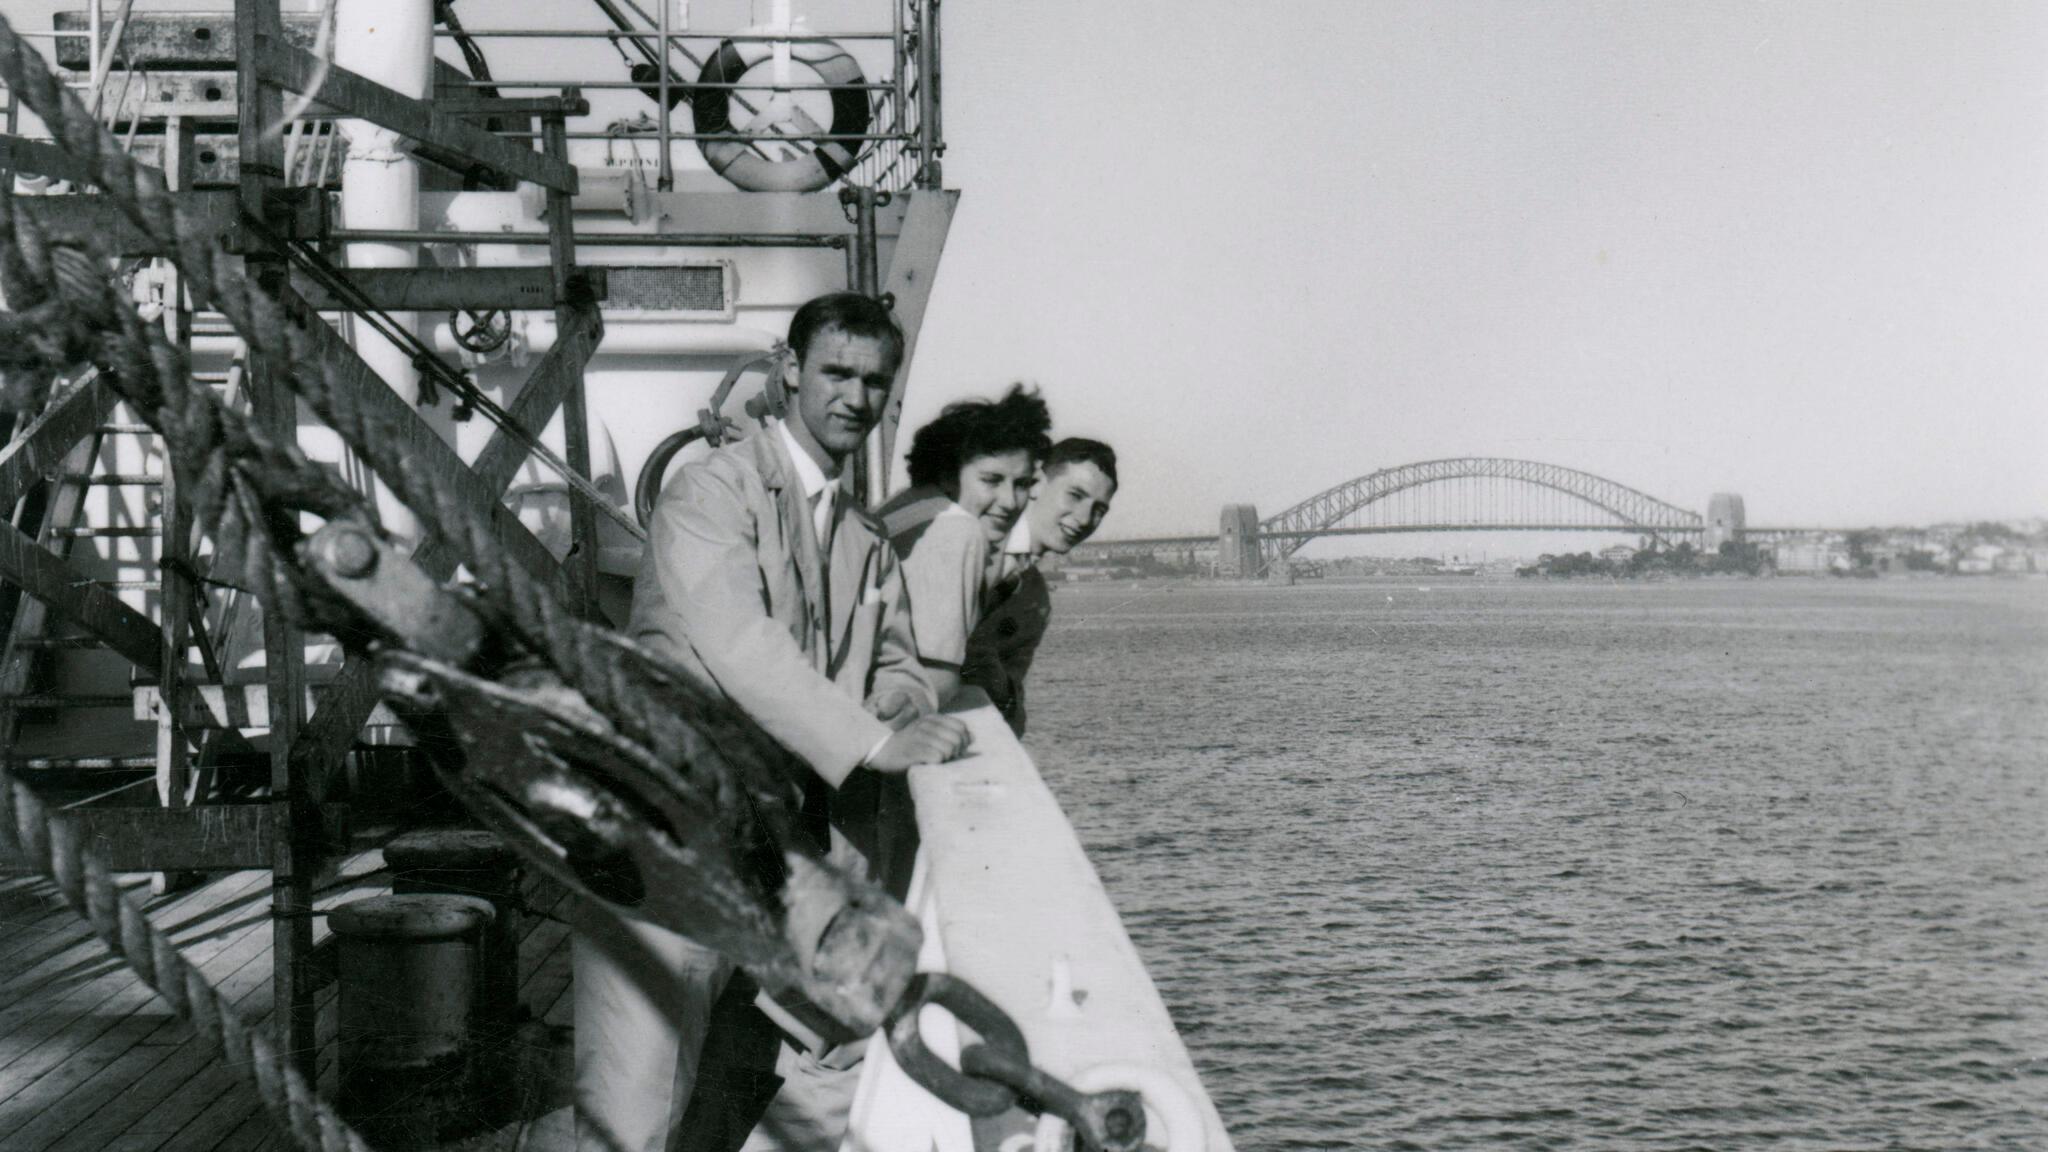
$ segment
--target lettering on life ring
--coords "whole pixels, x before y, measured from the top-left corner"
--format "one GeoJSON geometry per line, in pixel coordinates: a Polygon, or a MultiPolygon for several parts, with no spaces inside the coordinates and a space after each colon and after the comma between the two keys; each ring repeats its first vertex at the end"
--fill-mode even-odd
{"type": "MultiPolygon", "coordinates": [[[[818,141],[808,154],[781,161],[769,159],[741,140],[699,139],[699,149],[713,170],[742,189],[769,191],[814,191],[825,187],[849,171],[864,148],[865,140],[818,141]]],[[[768,128],[761,120],[788,118],[802,135],[820,134],[816,124],[798,108],[789,104],[786,117],[759,115],[743,129],[735,127],[731,118],[733,88],[717,86],[734,84],[773,52],[774,43],[756,40],[737,43],[727,39],[705,63],[690,99],[696,133],[704,136],[768,128]]],[[[814,71],[831,88],[832,122],[826,134],[851,137],[866,136],[872,122],[863,73],[854,59],[840,44],[827,40],[791,43],[791,57],[814,71]]]]}

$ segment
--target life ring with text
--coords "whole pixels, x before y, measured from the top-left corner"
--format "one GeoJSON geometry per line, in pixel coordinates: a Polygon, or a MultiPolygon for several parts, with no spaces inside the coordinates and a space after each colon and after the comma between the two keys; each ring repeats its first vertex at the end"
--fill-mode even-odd
{"type": "MultiPolygon", "coordinates": [[[[747,190],[808,192],[824,188],[849,171],[865,147],[864,139],[817,141],[809,154],[779,161],[769,158],[743,140],[699,139],[700,151],[713,170],[735,185],[747,190]]],[[[791,42],[791,57],[816,73],[830,88],[833,121],[824,134],[840,137],[864,137],[873,122],[863,74],[857,62],[840,44],[829,40],[791,42]]],[[[771,55],[775,42],[754,40],[737,43],[728,39],[707,59],[691,97],[695,132],[702,137],[741,131],[731,120],[732,88],[746,73],[771,55]]],[[[819,134],[817,126],[799,108],[791,108],[800,135],[819,134]]]]}

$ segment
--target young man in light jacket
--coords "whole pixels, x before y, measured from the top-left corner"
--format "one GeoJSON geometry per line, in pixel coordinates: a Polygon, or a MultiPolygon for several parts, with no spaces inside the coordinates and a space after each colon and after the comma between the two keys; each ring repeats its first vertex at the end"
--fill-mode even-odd
{"type": "MultiPolygon", "coordinates": [[[[633,638],[662,652],[729,699],[799,762],[793,782],[806,815],[832,821],[830,859],[855,871],[866,871],[876,849],[860,840],[877,829],[876,778],[956,757],[968,744],[964,724],[943,715],[917,656],[902,580],[886,538],[838,484],[840,472],[880,418],[904,349],[901,332],[879,302],[849,292],[812,300],[791,322],[790,413],[685,469],[665,487],[654,513],[628,628],[633,638]]],[[[589,917],[575,944],[577,1095],[585,1125],[600,1124],[610,1139],[580,1132],[580,1146],[662,1152],[685,1116],[712,1007],[733,973],[724,957],[654,925],[589,917]]],[[[774,1072],[786,1080],[771,1117],[776,1139],[760,1147],[836,1149],[855,1076],[785,1046],[774,1072]]]]}

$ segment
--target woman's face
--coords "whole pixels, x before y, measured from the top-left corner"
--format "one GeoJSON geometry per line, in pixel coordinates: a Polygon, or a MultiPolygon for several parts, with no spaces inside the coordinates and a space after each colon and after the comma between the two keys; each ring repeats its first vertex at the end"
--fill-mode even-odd
{"type": "Polygon", "coordinates": [[[964,509],[978,518],[989,541],[996,545],[1005,540],[1029,502],[1036,472],[1033,459],[1027,450],[1016,451],[973,457],[962,466],[957,478],[957,491],[947,493],[964,509]]]}

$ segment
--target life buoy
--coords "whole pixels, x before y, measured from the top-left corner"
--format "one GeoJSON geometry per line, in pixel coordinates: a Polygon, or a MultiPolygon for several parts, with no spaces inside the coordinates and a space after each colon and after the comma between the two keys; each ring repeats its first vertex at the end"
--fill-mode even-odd
{"type": "MultiPolygon", "coordinates": [[[[864,149],[864,140],[835,140],[816,143],[809,155],[781,161],[770,160],[740,140],[699,139],[699,149],[713,170],[742,189],[766,191],[814,191],[825,187],[849,171],[864,149]]],[[[856,138],[868,134],[872,119],[863,73],[854,58],[839,44],[825,39],[790,43],[792,58],[810,68],[831,88],[832,122],[826,134],[856,138]]],[[[730,118],[732,88],[719,86],[734,84],[773,52],[774,42],[753,40],[737,43],[727,39],[706,62],[690,97],[696,134],[705,135],[739,132],[730,118]]],[[[818,128],[798,109],[797,116],[805,134],[816,134],[818,128]]]]}

